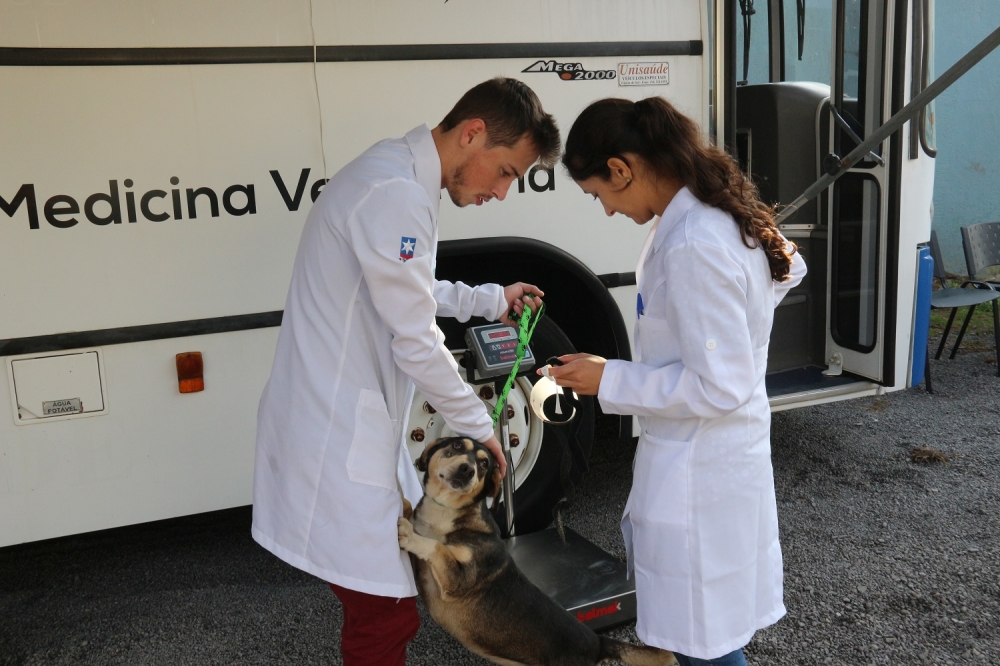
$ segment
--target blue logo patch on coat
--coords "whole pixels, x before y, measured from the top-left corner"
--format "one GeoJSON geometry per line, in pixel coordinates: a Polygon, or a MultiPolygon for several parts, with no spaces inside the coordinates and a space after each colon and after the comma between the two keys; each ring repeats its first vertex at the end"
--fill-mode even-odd
{"type": "Polygon", "coordinates": [[[416,238],[406,237],[401,237],[400,260],[404,262],[413,258],[416,244],[416,238]]]}

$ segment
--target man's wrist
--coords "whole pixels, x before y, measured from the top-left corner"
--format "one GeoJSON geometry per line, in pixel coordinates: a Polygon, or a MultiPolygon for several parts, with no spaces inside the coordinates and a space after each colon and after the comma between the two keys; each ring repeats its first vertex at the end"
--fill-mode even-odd
{"type": "Polygon", "coordinates": [[[505,288],[501,285],[496,285],[499,289],[499,299],[497,313],[493,319],[493,321],[498,321],[502,319],[507,312],[509,305],[506,297],[505,288]]]}

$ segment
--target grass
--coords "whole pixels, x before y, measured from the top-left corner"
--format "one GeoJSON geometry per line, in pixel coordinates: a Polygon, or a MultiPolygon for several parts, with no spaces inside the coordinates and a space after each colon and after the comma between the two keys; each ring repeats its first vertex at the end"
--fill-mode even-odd
{"type": "Polygon", "coordinates": [[[943,453],[931,447],[917,447],[912,449],[909,455],[911,462],[922,464],[945,463],[949,461],[949,457],[943,453]]]}

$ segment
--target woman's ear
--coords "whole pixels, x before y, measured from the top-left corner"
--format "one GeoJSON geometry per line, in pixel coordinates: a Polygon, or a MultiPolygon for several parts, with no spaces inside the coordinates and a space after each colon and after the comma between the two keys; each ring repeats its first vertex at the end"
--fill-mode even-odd
{"type": "Polygon", "coordinates": [[[634,176],[633,171],[630,165],[619,157],[610,157],[607,162],[610,174],[609,179],[610,184],[613,190],[620,190],[630,184],[634,176]]]}

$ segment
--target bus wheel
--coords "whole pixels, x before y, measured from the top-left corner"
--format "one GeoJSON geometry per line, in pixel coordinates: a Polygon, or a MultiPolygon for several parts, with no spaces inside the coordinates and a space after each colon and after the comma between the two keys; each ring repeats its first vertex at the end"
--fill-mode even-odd
{"type": "MultiPolygon", "coordinates": [[[[560,426],[546,425],[530,410],[529,395],[537,376],[533,374],[519,378],[508,395],[507,404],[515,482],[515,533],[524,534],[543,529],[552,522],[554,509],[560,501],[572,498],[574,489],[580,482],[587,469],[594,436],[594,398],[587,396],[581,398],[578,416],[571,424],[560,426]]],[[[411,406],[406,433],[411,458],[416,460],[426,444],[439,438],[455,435],[418,390],[411,406]]],[[[566,334],[548,317],[539,321],[531,342],[532,351],[539,361],[576,351],[566,334]]],[[[474,387],[491,413],[496,401],[492,384],[474,387]]],[[[464,350],[453,350],[458,361],[464,350]]]]}

